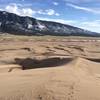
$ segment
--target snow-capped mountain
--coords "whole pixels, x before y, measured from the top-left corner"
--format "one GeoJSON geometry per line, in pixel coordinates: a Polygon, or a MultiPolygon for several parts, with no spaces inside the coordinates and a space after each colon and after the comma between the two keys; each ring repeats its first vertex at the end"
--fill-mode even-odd
{"type": "Polygon", "coordinates": [[[68,25],[63,24],[55,22],[48,21],[44,21],[29,17],[22,17],[15,14],[6,12],[4,11],[0,11],[0,32],[3,33],[7,33],[21,35],[53,35],[68,36],[72,35],[73,36],[100,36],[100,34],[95,32],[92,32],[82,29],[68,25]]]}

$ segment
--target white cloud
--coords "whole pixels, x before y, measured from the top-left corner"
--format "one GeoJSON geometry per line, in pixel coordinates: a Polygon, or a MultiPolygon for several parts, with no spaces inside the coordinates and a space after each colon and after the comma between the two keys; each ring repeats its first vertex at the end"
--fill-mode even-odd
{"type": "Polygon", "coordinates": [[[95,21],[90,21],[82,22],[80,25],[80,27],[85,29],[93,31],[98,32],[100,33],[100,20],[93,20],[95,21]]]}
{"type": "Polygon", "coordinates": [[[52,16],[52,15],[59,16],[61,14],[57,13],[56,12],[56,11],[52,9],[49,9],[45,10],[38,10],[37,13],[40,14],[52,16]]]}
{"type": "Polygon", "coordinates": [[[55,13],[56,12],[52,9],[50,9],[46,10],[47,14],[50,15],[54,15],[55,13]]]}
{"type": "Polygon", "coordinates": [[[55,15],[58,14],[54,11],[56,10],[51,9],[47,9],[49,10],[46,10],[47,15],[55,15]]]}
{"type": "Polygon", "coordinates": [[[100,8],[98,8],[99,10],[91,8],[84,7],[78,6],[73,4],[67,3],[67,6],[69,6],[75,9],[82,10],[88,12],[90,12],[96,14],[100,14],[100,8]]]}
{"type": "Polygon", "coordinates": [[[68,24],[72,25],[76,23],[77,22],[73,20],[69,20],[57,19],[45,18],[39,17],[36,19],[42,20],[51,21],[58,22],[64,24],[68,24]]]}
{"type": "Polygon", "coordinates": [[[39,10],[34,10],[27,6],[30,4],[26,5],[19,4],[13,3],[8,4],[4,9],[0,9],[11,13],[14,13],[21,16],[30,16],[31,17],[36,14],[46,15],[51,16],[59,16],[60,14],[56,12],[56,11],[52,9],[43,10],[37,9],[39,10]]]}
{"type": "Polygon", "coordinates": [[[53,4],[56,6],[60,4],[57,2],[53,2],[53,4]]]}
{"type": "Polygon", "coordinates": [[[60,14],[59,13],[55,13],[56,16],[60,16],[60,14]]]}
{"type": "Polygon", "coordinates": [[[18,5],[14,3],[12,4],[10,4],[6,6],[4,10],[8,12],[18,14],[16,15],[27,16],[31,16],[29,17],[33,16],[33,14],[37,13],[30,8],[20,8],[19,5],[18,5]]]}

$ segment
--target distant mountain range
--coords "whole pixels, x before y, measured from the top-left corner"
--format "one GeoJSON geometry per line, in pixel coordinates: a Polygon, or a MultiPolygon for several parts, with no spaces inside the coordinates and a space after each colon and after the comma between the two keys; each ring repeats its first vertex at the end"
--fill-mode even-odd
{"type": "Polygon", "coordinates": [[[100,36],[100,34],[98,33],[89,31],[75,27],[74,27],[70,25],[63,24],[55,22],[48,21],[44,21],[36,19],[31,17],[27,17],[27,16],[25,17],[19,16],[15,14],[6,12],[7,11],[0,11],[0,34],[7,33],[18,35],[47,35],[62,36],[100,36]]]}

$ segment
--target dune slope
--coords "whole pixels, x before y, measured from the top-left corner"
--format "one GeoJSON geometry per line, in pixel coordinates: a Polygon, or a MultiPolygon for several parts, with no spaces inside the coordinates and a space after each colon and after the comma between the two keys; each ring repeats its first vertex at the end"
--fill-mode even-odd
{"type": "Polygon", "coordinates": [[[72,61],[68,62],[64,64],[60,65],[60,67],[44,68],[34,69],[18,71],[14,72],[13,70],[11,73],[1,73],[0,78],[0,100],[100,100],[100,94],[99,96],[100,90],[100,71],[99,69],[100,63],[95,62],[82,58],[73,58],[72,61]]]}

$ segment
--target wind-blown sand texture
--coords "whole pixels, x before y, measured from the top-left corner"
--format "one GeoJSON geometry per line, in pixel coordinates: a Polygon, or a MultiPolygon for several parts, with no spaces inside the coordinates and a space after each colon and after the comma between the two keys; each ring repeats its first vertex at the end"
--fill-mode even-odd
{"type": "Polygon", "coordinates": [[[44,37],[46,36],[40,37],[29,37],[15,36],[11,36],[7,35],[9,36],[0,36],[0,100],[100,100],[100,42],[98,38],[88,38],[76,37],[78,38],[71,37],[67,38],[63,37],[48,37],[50,36],[44,37]]]}

